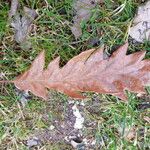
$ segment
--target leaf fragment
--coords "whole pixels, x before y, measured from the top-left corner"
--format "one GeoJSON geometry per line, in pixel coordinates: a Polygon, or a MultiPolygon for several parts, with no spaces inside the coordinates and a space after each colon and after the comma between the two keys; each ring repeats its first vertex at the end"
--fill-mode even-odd
{"type": "Polygon", "coordinates": [[[54,89],[64,93],[72,97],[77,98],[85,98],[80,92],[87,92],[87,91],[113,95],[118,97],[123,100],[127,100],[125,93],[125,89],[136,93],[140,93],[145,94],[145,89],[143,88],[147,85],[150,85],[150,60],[143,60],[145,53],[145,51],[135,53],[130,55],[126,55],[128,44],[126,43],[125,45],[121,46],[118,50],[114,52],[110,58],[106,59],[103,58],[103,48],[99,48],[98,50],[92,49],[86,51],[81,53],[70,60],[64,67],[60,68],[59,65],[59,58],[54,59],[48,66],[48,68],[44,70],[44,52],[41,52],[37,58],[33,62],[30,69],[24,73],[14,80],[15,85],[20,89],[30,91],[34,94],[45,99],[47,98],[47,89],[54,89]]]}
{"type": "Polygon", "coordinates": [[[22,43],[20,44],[26,43],[27,38],[29,30],[29,28],[33,21],[37,16],[37,14],[35,10],[33,9],[27,8],[29,7],[24,7],[23,10],[23,16],[21,16],[18,12],[17,14],[17,9],[19,4],[14,1],[12,1],[10,13],[13,13],[9,15],[10,18],[13,17],[11,22],[11,26],[13,27],[15,31],[15,36],[14,34],[15,41],[18,43],[22,43]],[[15,10],[13,9],[15,6],[15,10]]]}
{"type": "Polygon", "coordinates": [[[139,7],[138,10],[138,11],[133,21],[133,24],[129,31],[129,35],[138,42],[142,43],[146,40],[148,40],[149,42],[150,38],[150,1],[149,1],[144,5],[139,7]]]}
{"type": "Polygon", "coordinates": [[[95,4],[101,3],[104,1],[102,0],[75,0],[73,7],[75,9],[76,13],[76,14],[73,19],[73,23],[74,21],[72,28],[71,26],[71,30],[76,39],[80,38],[82,34],[81,23],[83,21],[88,21],[91,15],[92,11],[92,9],[97,5],[95,4]]]}

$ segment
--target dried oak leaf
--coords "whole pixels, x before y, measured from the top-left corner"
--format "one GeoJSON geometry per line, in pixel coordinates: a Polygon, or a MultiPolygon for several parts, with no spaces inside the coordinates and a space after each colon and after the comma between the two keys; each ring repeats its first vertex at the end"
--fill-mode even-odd
{"type": "Polygon", "coordinates": [[[123,100],[128,100],[124,92],[127,90],[137,93],[145,93],[144,85],[150,85],[150,60],[143,60],[145,55],[145,51],[141,51],[130,55],[126,55],[128,44],[124,44],[126,45],[121,46],[118,50],[114,52],[110,58],[106,59],[103,58],[103,49],[101,48],[97,50],[93,49],[83,52],[77,56],[71,59],[64,67],[60,68],[59,65],[59,57],[55,59],[49,64],[47,69],[44,70],[44,52],[41,52],[37,58],[33,62],[30,69],[18,77],[14,82],[19,89],[24,90],[30,91],[37,96],[41,97],[45,99],[47,98],[47,89],[54,89],[64,93],[72,97],[77,98],[84,98],[81,92],[90,91],[107,94],[115,95],[123,100]]]}

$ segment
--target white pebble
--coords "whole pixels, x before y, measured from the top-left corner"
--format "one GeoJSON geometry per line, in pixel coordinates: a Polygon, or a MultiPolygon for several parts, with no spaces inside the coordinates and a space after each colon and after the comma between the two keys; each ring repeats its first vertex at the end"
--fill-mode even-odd
{"type": "Polygon", "coordinates": [[[52,124],[49,128],[51,130],[53,130],[55,128],[52,124]]]}
{"type": "Polygon", "coordinates": [[[84,121],[84,119],[80,113],[78,108],[77,108],[76,104],[71,108],[73,109],[73,113],[76,118],[76,123],[75,121],[74,128],[77,129],[82,129],[84,121]]]}

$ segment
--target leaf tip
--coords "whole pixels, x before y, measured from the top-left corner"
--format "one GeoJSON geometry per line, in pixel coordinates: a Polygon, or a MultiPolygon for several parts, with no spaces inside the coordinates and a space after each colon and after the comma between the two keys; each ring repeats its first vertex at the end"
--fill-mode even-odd
{"type": "Polygon", "coordinates": [[[125,43],[125,44],[121,46],[113,53],[113,57],[116,57],[116,59],[121,58],[125,56],[126,56],[126,55],[128,48],[128,42],[125,43]]]}

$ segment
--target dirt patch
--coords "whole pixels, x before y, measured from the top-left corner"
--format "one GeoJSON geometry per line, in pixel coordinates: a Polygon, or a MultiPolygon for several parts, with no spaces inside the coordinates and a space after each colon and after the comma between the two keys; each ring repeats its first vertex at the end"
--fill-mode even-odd
{"type": "MultiPolygon", "coordinates": [[[[41,145],[47,143],[58,143],[63,142],[71,146],[76,149],[93,149],[100,146],[102,144],[100,143],[96,143],[95,134],[97,126],[97,121],[91,117],[89,117],[89,113],[96,114],[101,113],[97,111],[97,107],[99,107],[101,102],[98,98],[94,98],[94,100],[92,101],[84,100],[86,101],[78,101],[70,100],[64,103],[62,100],[62,102],[58,102],[57,109],[54,109],[55,113],[55,116],[49,124],[49,127],[45,129],[37,130],[35,132],[31,137],[26,143],[30,143],[31,141],[31,148],[32,147],[37,145],[32,145],[33,144],[38,143],[36,144],[41,145]],[[35,139],[37,140],[35,142],[34,138],[35,139]],[[90,104],[90,107],[86,107],[89,106],[90,104]]],[[[46,121],[48,121],[48,119],[44,113],[42,118],[46,121]]],[[[52,102],[50,106],[51,107],[53,107],[52,102]]],[[[46,110],[50,112],[50,108],[46,110]]]]}

